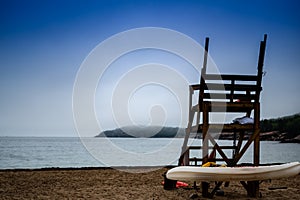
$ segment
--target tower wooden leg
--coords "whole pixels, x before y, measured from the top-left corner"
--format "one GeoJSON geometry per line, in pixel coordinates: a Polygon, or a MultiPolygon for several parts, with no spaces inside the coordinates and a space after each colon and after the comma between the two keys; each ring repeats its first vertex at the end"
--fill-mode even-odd
{"type": "Polygon", "coordinates": [[[250,197],[255,197],[253,198],[259,197],[259,181],[248,181],[248,186],[247,195],[250,197]]]}
{"type": "Polygon", "coordinates": [[[202,196],[207,198],[208,196],[209,198],[209,190],[208,192],[209,188],[209,183],[207,182],[203,182],[201,183],[202,189],[202,196]]]}
{"type": "Polygon", "coordinates": [[[248,181],[247,183],[244,181],[239,182],[243,185],[247,192],[247,195],[250,197],[255,197],[255,198],[259,197],[259,181],[248,181]]]}

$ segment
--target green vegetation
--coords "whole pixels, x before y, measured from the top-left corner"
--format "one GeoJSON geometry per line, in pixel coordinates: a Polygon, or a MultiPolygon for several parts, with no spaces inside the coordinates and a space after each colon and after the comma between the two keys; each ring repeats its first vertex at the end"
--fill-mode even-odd
{"type": "Polygon", "coordinates": [[[120,137],[149,138],[167,138],[180,137],[184,137],[185,133],[185,129],[176,127],[177,128],[171,127],[167,127],[147,126],[127,126],[129,127],[124,127],[115,129],[113,130],[109,130],[102,132],[98,135],[95,137],[120,137]]]}
{"type": "Polygon", "coordinates": [[[299,135],[300,135],[300,113],[294,115],[273,119],[265,119],[261,121],[261,132],[279,131],[281,133],[287,133],[286,138],[294,138],[299,135]]]}

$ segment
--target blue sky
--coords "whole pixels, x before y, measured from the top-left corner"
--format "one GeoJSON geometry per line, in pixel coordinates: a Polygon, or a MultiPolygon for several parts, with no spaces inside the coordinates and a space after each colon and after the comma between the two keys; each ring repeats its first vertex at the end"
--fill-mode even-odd
{"type": "Polygon", "coordinates": [[[45,136],[76,136],[72,110],[72,93],[77,71],[85,58],[98,44],[114,34],[134,28],[145,27],[161,27],[175,30],[183,33],[202,44],[206,35],[211,38],[210,52],[211,56],[221,72],[228,73],[255,73],[256,67],[259,42],[263,37],[264,32],[268,34],[267,52],[265,62],[265,69],[267,73],[263,80],[262,107],[261,118],[273,118],[292,114],[300,112],[299,100],[300,96],[299,92],[300,84],[299,78],[300,50],[300,17],[298,1],[199,1],[100,1],[1,1],[0,12],[0,91],[1,95],[0,104],[0,136],[20,136],[24,135],[45,136]]]}

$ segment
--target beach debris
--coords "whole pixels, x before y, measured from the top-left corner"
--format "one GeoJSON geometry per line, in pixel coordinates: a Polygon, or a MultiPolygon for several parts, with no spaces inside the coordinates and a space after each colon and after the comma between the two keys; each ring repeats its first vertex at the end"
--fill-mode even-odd
{"type": "Polygon", "coordinates": [[[283,186],[278,186],[274,187],[268,187],[269,190],[273,190],[282,189],[286,189],[289,187],[283,186]]]}
{"type": "Polygon", "coordinates": [[[190,195],[189,198],[191,199],[195,199],[199,197],[200,196],[196,193],[194,193],[190,195]]]}

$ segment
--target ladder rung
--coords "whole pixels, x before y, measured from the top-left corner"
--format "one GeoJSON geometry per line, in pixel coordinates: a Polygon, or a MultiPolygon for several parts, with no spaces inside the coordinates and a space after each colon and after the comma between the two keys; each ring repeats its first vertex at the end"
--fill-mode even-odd
{"type": "MultiPolygon", "coordinates": [[[[224,132],[245,131],[250,131],[254,129],[254,124],[209,124],[208,127],[209,131],[220,131],[224,132]]],[[[203,127],[203,124],[199,124],[201,125],[192,126],[191,128],[191,132],[196,132],[198,131],[198,127],[201,131],[203,127]]]]}
{"type": "MultiPolygon", "coordinates": [[[[188,149],[193,150],[199,150],[203,148],[202,146],[189,146],[188,149]]],[[[218,146],[222,149],[237,149],[237,147],[235,146],[218,146]]],[[[209,146],[208,149],[213,149],[214,147],[213,146],[209,146]]]]}
{"type": "MultiPolygon", "coordinates": [[[[196,160],[196,162],[204,160],[201,158],[197,158],[193,157],[195,158],[189,158],[189,161],[195,162],[196,160]]],[[[214,158],[216,159],[212,159],[215,161],[226,161],[222,158],[214,158]]],[[[231,160],[233,159],[228,159],[231,160]]]]}

